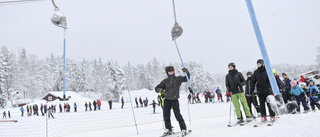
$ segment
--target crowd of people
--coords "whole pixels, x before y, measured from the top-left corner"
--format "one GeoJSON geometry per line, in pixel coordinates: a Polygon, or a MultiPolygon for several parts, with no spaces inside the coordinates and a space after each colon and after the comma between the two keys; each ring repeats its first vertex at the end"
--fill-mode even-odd
{"type": "MultiPolygon", "coordinates": [[[[263,60],[259,59],[257,62],[257,69],[253,72],[247,72],[247,79],[244,79],[241,73],[237,71],[236,66],[233,62],[228,64],[229,72],[226,76],[226,85],[227,89],[231,94],[233,103],[238,120],[237,122],[240,123],[245,122],[241,112],[240,107],[240,102],[245,112],[247,122],[249,122],[253,119],[251,118],[260,117],[262,122],[267,121],[266,106],[267,106],[270,117],[270,121],[275,121],[275,117],[276,113],[272,109],[270,105],[266,100],[269,95],[274,95],[271,86],[263,60]],[[257,115],[253,115],[253,110],[250,106],[254,106],[256,111],[257,111],[257,115]],[[243,90],[243,86],[245,86],[245,90],[243,90]]],[[[302,103],[303,108],[305,112],[309,112],[311,107],[312,111],[316,111],[316,106],[320,111],[320,106],[318,102],[319,90],[314,81],[306,79],[302,76],[300,76],[300,80],[295,79],[293,80],[289,79],[288,74],[284,72],[282,74],[283,80],[281,80],[279,75],[277,74],[276,70],[273,69],[274,76],[279,89],[285,104],[291,101],[295,101],[297,105],[295,110],[288,113],[300,113],[300,104],[302,103]]]]}

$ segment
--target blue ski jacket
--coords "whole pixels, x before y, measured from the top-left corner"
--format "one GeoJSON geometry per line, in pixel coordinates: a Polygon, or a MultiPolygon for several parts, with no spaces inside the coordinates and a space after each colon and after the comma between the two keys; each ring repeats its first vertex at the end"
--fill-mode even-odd
{"type": "Polygon", "coordinates": [[[298,84],[295,88],[291,88],[290,93],[291,94],[296,95],[294,96],[298,96],[302,93],[306,94],[305,93],[305,92],[298,84]]]}

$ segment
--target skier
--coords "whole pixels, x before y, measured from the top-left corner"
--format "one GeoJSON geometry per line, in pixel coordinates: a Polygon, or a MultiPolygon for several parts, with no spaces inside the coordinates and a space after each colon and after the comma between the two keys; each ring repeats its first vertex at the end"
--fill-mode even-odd
{"type": "Polygon", "coordinates": [[[50,106],[47,111],[48,111],[48,117],[50,120],[50,114],[53,119],[54,119],[54,117],[52,113],[53,113],[53,110],[50,106]]]}
{"type": "Polygon", "coordinates": [[[29,111],[29,107],[28,104],[26,108],[27,110],[27,116],[30,116],[29,111]]]}
{"type": "Polygon", "coordinates": [[[97,104],[95,100],[93,102],[94,111],[96,111],[96,106],[97,104]]]}
{"type": "Polygon", "coordinates": [[[300,112],[300,103],[301,101],[304,108],[304,111],[307,112],[309,111],[309,108],[305,99],[305,95],[306,95],[305,91],[298,85],[297,86],[297,82],[294,80],[290,82],[292,89],[291,87],[290,94],[293,94],[295,96],[297,104],[298,104],[297,111],[299,114],[300,112]]]}
{"type": "Polygon", "coordinates": [[[122,96],[121,100],[122,106],[121,104],[121,109],[123,109],[124,104],[124,100],[122,96]]]}
{"type": "Polygon", "coordinates": [[[301,79],[297,82],[305,82],[305,79],[303,75],[301,75],[300,78],[301,79]]]}
{"type": "Polygon", "coordinates": [[[60,114],[62,111],[62,105],[60,103],[59,106],[60,114]]]}
{"type": "Polygon", "coordinates": [[[248,105],[248,106],[250,110],[251,115],[253,116],[252,110],[251,108],[252,104],[255,108],[258,114],[257,116],[258,116],[262,115],[260,113],[260,108],[257,101],[256,94],[255,92],[251,92],[250,87],[251,89],[252,79],[252,72],[250,71],[248,72],[247,73],[247,78],[246,82],[245,93],[248,105]]]}
{"type": "Polygon", "coordinates": [[[88,104],[87,103],[86,101],[84,107],[85,105],[85,111],[87,111],[88,104]]]}
{"type": "Polygon", "coordinates": [[[275,69],[273,69],[273,73],[274,73],[277,84],[279,89],[280,93],[283,93],[285,90],[285,86],[281,80],[275,69]]]}
{"type": "Polygon", "coordinates": [[[64,102],[64,112],[66,112],[67,106],[66,102],[65,104],[64,102]]]}
{"type": "Polygon", "coordinates": [[[140,96],[139,101],[142,108],[143,106],[143,102],[140,96]]]}
{"type": "Polygon", "coordinates": [[[136,107],[139,108],[139,106],[138,101],[136,96],[135,99],[136,107]]]}
{"type": "Polygon", "coordinates": [[[36,110],[34,111],[37,116],[39,116],[38,111],[38,104],[37,106],[36,104],[34,109],[36,110]]]}
{"type": "Polygon", "coordinates": [[[188,103],[191,104],[191,97],[192,97],[191,93],[189,93],[188,98],[188,103]]]}
{"type": "Polygon", "coordinates": [[[282,95],[285,103],[289,102],[287,101],[290,100],[291,96],[290,93],[291,87],[290,82],[292,81],[288,78],[287,73],[283,72],[285,73],[282,73],[282,77],[285,79],[283,80],[285,87],[285,91],[282,92],[282,95]]]}
{"type": "Polygon", "coordinates": [[[271,108],[270,104],[266,102],[267,96],[273,94],[269,80],[266,69],[264,65],[264,61],[262,59],[258,59],[260,60],[257,60],[257,67],[258,67],[254,72],[253,76],[252,77],[251,92],[254,92],[255,86],[256,86],[259,99],[261,114],[261,122],[265,122],[267,120],[266,117],[267,116],[266,113],[265,103],[267,103],[267,106],[269,111],[270,117],[270,121],[275,121],[275,114],[271,108]]]}
{"type": "Polygon", "coordinates": [[[227,97],[227,101],[228,103],[231,99],[231,94],[232,96],[231,92],[226,91],[226,95],[225,96],[227,97]]]}
{"type": "Polygon", "coordinates": [[[146,96],[145,103],[145,107],[149,106],[148,105],[148,98],[146,96]]]}
{"type": "Polygon", "coordinates": [[[112,100],[110,98],[109,102],[108,100],[109,106],[110,111],[112,108],[112,100]]]}
{"type": "Polygon", "coordinates": [[[315,111],[315,104],[320,111],[320,106],[318,102],[318,92],[319,94],[318,86],[317,88],[314,84],[314,81],[313,80],[309,80],[309,85],[310,85],[308,89],[308,91],[310,95],[309,97],[310,101],[310,105],[312,109],[312,111],[316,112],[315,111]]]}
{"type": "Polygon", "coordinates": [[[218,101],[220,102],[220,98],[221,98],[221,102],[223,102],[222,94],[221,93],[221,89],[220,91],[219,87],[217,87],[216,91],[215,91],[218,97],[218,101]]]}
{"type": "Polygon", "coordinates": [[[41,102],[41,107],[40,108],[42,115],[43,116],[44,116],[44,112],[43,111],[44,107],[42,103],[41,102]]]}
{"type": "Polygon", "coordinates": [[[153,100],[153,103],[149,104],[153,106],[153,114],[155,114],[155,110],[157,103],[156,104],[155,100],[153,100]]]}
{"type": "Polygon", "coordinates": [[[78,104],[74,103],[74,112],[77,112],[77,105],[78,104]]]}
{"type": "Polygon", "coordinates": [[[20,110],[21,112],[21,117],[23,117],[24,112],[24,108],[21,106],[20,110]]]}
{"type": "Polygon", "coordinates": [[[90,100],[89,102],[89,107],[90,111],[92,111],[91,104],[90,100]]]}
{"type": "Polygon", "coordinates": [[[11,118],[10,111],[8,111],[8,117],[11,118]]]}
{"type": "Polygon", "coordinates": [[[197,103],[201,103],[201,101],[199,97],[199,93],[200,95],[199,91],[196,95],[197,102],[196,100],[197,103]]]}
{"type": "Polygon", "coordinates": [[[226,86],[228,91],[232,93],[232,101],[234,105],[236,114],[237,116],[237,123],[243,123],[244,121],[241,113],[239,101],[239,99],[241,103],[246,115],[246,121],[249,122],[252,120],[250,110],[248,106],[247,101],[243,92],[243,90],[242,86],[246,85],[245,84],[245,80],[242,74],[243,73],[238,72],[238,71],[236,68],[236,67],[235,63],[232,62],[228,64],[229,71],[227,75],[226,76],[226,86]]]}
{"type": "Polygon", "coordinates": [[[3,119],[6,118],[7,120],[6,111],[4,111],[3,114],[3,119]]]}
{"type": "Polygon", "coordinates": [[[99,100],[97,100],[98,109],[100,110],[101,108],[101,101],[99,100]]]}
{"type": "MultiPolygon", "coordinates": [[[[168,66],[164,68],[168,78],[162,80],[160,84],[159,84],[155,87],[155,91],[165,97],[164,101],[163,114],[164,119],[165,123],[165,127],[166,129],[163,135],[165,136],[173,133],[170,118],[170,113],[171,108],[172,108],[176,118],[179,123],[181,131],[183,135],[187,133],[187,128],[184,120],[180,112],[180,108],[179,101],[178,102],[179,97],[180,87],[182,82],[187,82],[187,80],[186,76],[175,76],[175,70],[173,66],[168,66]]],[[[188,70],[189,69],[183,68],[182,71],[186,73],[190,79],[190,74],[188,70]]]]}

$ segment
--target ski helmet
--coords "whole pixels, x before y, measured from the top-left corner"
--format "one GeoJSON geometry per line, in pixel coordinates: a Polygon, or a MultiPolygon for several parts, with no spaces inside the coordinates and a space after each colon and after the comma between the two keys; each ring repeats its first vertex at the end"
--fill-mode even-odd
{"type": "Polygon", "coordinates": [[[236,67],[235,63],[232,62],[228,64],[228,68],[229,66],[233,66],[234,70],[236,67]]]}
{"type": "Polygon", "coordinates": [[[252,75],[252,72],[250,70],[248,73],[247,71],[247,76],[250,75],[252,75]]]}

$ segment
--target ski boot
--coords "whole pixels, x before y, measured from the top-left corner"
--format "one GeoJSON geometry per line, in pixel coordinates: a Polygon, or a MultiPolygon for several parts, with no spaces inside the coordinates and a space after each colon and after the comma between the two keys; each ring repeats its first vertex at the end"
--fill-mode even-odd
{"type": "Polygon", "coordinates": [[[273,116],[271,116],[270,121],[273,122],[275,121],[275,117],[273,116]]]}
{"type": "Polygon", "coordinates": [[[172,134],[173,134],[172,130],[166,129],[165,130],[162,136],[162,137],[171,135],[172,134]]]}
{"type": "Polygon", "coordinates": [[[246,120],[246,122],[251,122],[253,118],[251,117],[247,117],[246,120]]]}
{"type": "Polygon", "coordinates": [[[317,110],[313,109],[311,110],[314,112],[317,110]]]}
{"type": "Polygon", "coordinates": [[[239,124],[244,123],[244,120],[242,118],[238,118],[237,123],[239,124]]]}
{"type": "Polygon", "coordinates": [[[181,135],[183,136],[187,135],[187,130],[183,129],[182,131],[181,129],[181,135]]]}
{"type": "Polygon", "coordinates": [[[266,122],[266,117],[262,117],[261,120],[261,122],[266,122]]]}

